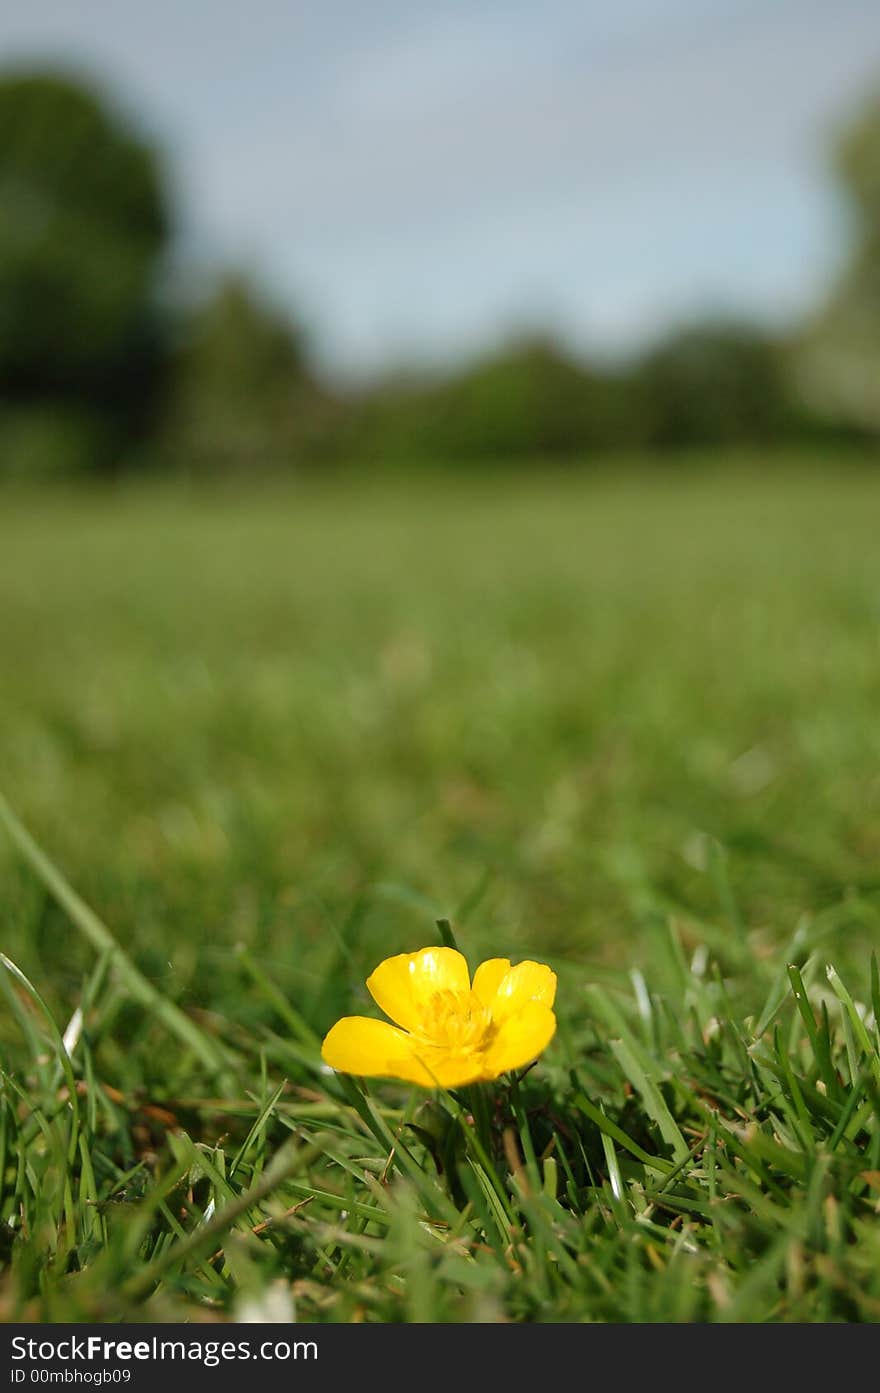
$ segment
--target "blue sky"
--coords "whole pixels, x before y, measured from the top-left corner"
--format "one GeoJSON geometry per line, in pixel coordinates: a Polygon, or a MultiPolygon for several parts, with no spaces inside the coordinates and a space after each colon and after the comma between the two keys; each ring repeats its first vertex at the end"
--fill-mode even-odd
{"type": "Polygon", "coordinates": [[[179,263],[187,275],[224,262],[246,267],[306,321],[327,364],[343,373],[370,373],[390,363],[442,361],[477,351],[504,333],[546,325],[585,350],[619,353],[707,307],[782,322],[813,304],[839,263],[847,229],[825,167],[830,136],[880,76],[880,4],[875,0],[569,0],[287,0],[31,0],[0,9],[2,61],[45,60],[91,73],[163,143],[177,201],[179,263]]]}

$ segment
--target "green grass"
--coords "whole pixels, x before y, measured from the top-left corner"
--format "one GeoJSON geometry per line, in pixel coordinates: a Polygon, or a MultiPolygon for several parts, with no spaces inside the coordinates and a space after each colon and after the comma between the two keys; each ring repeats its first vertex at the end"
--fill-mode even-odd
{"type": "Polygon", "coordinates": [[[870,966],[880,927],[880,471],[773,460],[630,474],[354,484],[207,496],[160,488],[4,500],[0,518],[0,782],[12,813],[0,831],[2,1113],[0,1117],[0,1317],[48,1320],[233,1316],[249,1298],[291,1300],[300,1320],[874,1320],[880,1317],[880,989],[870,966]],[[317,1043],[338,1015],[368,1009],[363,980],[382,957],[438,940],[437,918],[449,917],[472,964],[491,954],[547,960],[559,971],[559,1035],[533,1071],[488,1089],[490,1127],[482,1140],[468,1120],[472,1098],[430,1098],[387,1083],[362,1090],[321,1070],[317,1043]],[[60,1039],[77,1007],[85,1025],[68,1059],[60,1039]]]}

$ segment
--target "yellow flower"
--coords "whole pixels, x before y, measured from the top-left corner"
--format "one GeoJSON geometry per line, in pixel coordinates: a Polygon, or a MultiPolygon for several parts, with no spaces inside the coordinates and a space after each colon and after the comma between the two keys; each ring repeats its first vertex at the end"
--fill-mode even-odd
{"type": "Polygon", "coordinates": [[[383,961],[365,983],[376,1002],[397,1025],[365,1017],[345,1017],[336,1023],[323,1041],[322,1058],[335,1069],[350,1074],[396,1078],[425,1087],[452,1088],[497,1077],[504,1072],[521,1067],[536,1058],[552,1039],[557,1024],[552,1010],[557,978],[547,965],[525,960],[513,967],[508,959],[490,959],[477,968],[471,985],[467,963],[461,953],[446,947],[429,947],[411,954],[401,954],[383,961]]]}

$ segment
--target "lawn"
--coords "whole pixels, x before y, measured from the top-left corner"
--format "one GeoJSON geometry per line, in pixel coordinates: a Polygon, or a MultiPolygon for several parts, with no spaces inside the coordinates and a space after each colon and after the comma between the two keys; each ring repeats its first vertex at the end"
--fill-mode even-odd
{"type": "Polygon", "coordinates": [[[225,1318],[260,1300],[305,1320],[877,1320],[880,1316],[880,987],[870,968],[880,923],[880,470],[846,461],[735,460],[457,479],[392,479],[211,493],[159,485],[4,499],[0,517],[0,789],[43,853],[0,832],[0,907],[5,955],[0,1136],[0,1316],[6,1319],[225,1318]],[[432,1096],[392,1083],[359,1084],[321,1068],[317,1045],[339,1015],[373,1011],[363,981],[382,958],[437,942],[446,917],[468,959],[533,957],[557,970],[559,1033],[535,1069],[471,1095],[432,1096]],[[79,1006],[85,1025],[67,1054],[59,1039],[79,1006]]]}

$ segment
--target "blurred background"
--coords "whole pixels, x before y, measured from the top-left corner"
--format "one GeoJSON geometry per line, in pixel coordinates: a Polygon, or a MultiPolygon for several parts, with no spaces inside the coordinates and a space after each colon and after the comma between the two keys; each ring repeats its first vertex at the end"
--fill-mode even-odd
{"type": "Polygon", "coordinates": [[[118,4],[37,2],[1,17],[0,432],[3,478],[149,469],[205,472],[310,469],[341,461],[370,465],[556,457],[582,462],[607,451],[661,451],[677,446],[873,436],[880,427],[877,380],[880,231],[880,17],[870,0],[785,0],[769,8],[742,0],[629,0],[625,5],[458,3],[288,5],[259,0],[245,35],[236,5],[118,4]]]}
{"type": "MultiPolygon", "coordinates": [[[[438,911],[473,925],[474,942],[613,959],[670,911],[709,930],[719,911],[718,847],[747,922],[770,938],[804,914],[833,913],[863,925],[880,911],[875,863],[880,847],[880,647],[880,9],[873,0],[630,0],[614,5],[477,0],[249,4],[33,0],[0,12],[0,750],[10,800],[156,976],[241,1012],[233,944],[252,943],[291,992],[306,988],[318,1028],[382,951],[430,940],[438,911]]],[[[63,987],[79,970],[75,947],[57,954],[61,920],[9,863],[5,877],[23,961],[63,987]]]]}

